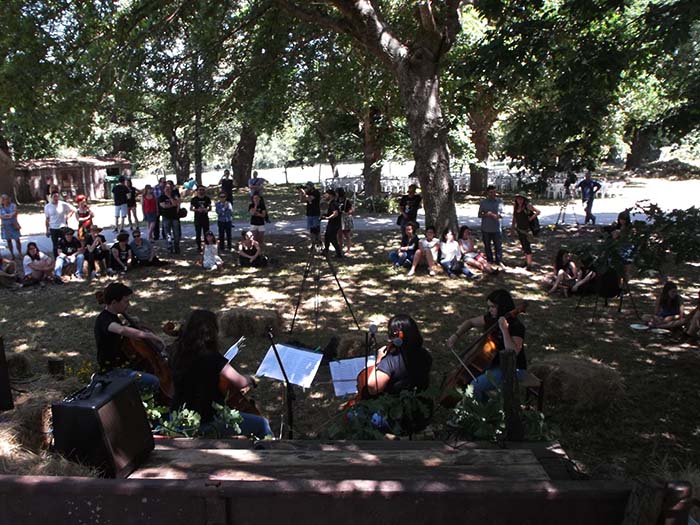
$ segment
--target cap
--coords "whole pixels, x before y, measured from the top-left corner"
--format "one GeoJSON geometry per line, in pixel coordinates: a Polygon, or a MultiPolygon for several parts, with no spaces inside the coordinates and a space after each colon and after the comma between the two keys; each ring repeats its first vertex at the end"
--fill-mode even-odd
{"type": "Polygon", "coordinates": [[[125,297],[133,294],[133,292],[130,288],[123,284],[119,282],[115,282],[109,284],[104,291],[104,302],[108,305],[115,301],[118,301],[125,297]]]}

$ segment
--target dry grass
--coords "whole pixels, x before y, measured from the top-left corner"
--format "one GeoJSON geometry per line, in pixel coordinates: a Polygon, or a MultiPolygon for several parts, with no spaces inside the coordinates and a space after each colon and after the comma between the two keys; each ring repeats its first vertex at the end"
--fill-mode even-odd
{"type": "MultiPolygon", "coordinates": [[[[648,472],[651,458],[667,457],[682,464],[699,464],[700,432],[694,414],[700,413],[700,353],[697,346],[630,330],[629,323],[637,321],[627,305],[619,315],[615,305],[601,310],[594,323],[590,324],[591,306],[575,310],[575,300],[546,296],[540,285],[559,246],[593,234],[578,230],[544,232],[534,248],[539,270],[533,274],[513,269],[497,277],[468,282],[420,274],[408,281],[404,272],[394,272],[386,262],[386,250],[398,240],[396,232],[360,233],[351,258],[336,265],[342,286],[362,327],[374,322],[380,326],[379,343],[385,336],[385,321],[392,315],[405,311],[416,318],[434,358],[434,375],[437,379],[457,364],[443,343],[463,318],[484,314],[487,294],[499,286],[511,290],[517,301],[528,299],[531,305],[525,316],[527,353],[532,363],[573,357],[601,363],[602,372],[615,371],[617,384],[625,384],[625,396],[609,409],[583,410],[578,407],[592,405],[577,398],[588,395],[584,388],[561,387],[574,401],[548,403],[547,417],[562,428],[562,446],[590,472],[601,477],[648,472]]],[[[341,338],[339,356],[363,352],[364,332],[357,330],[325,262],[308,278],[292,335],[280,331],[290,326],[308,255],[303,237],[267,237],[268,251],[277,261],[264,270],[242,269],[232,266],[219,273],[206,273],[190,263],[197,257],[192,241],[184,241],[184,254],[164,269],[143,269],[130,274],[124,281],[136,291],[129,310],[162,335],[160,328],[166,320],[181,324],[193,308],[208,308],[226,317],[234,312],[261,311],[279,323],[275,336],[278,342],[296,340],[309,347],[325,346],[333,335],[341,338]]],[[[86,380],[95,355],[93,322],[100,310],[93,293],[109,281],[97,281],[23,290],[0,302],[0,321],[7,351],[28,357],[32,374],[44,373],[50,357],[65,359],[67,374],[86,380]]],[[[295,405],[295,437],[312,437],[335,415],[344,400],[333,397],[328,367],[322,366],[311,390],[298,390],[295,405]]],[[[222,325],[222,333],[252,333],[246,347],[233,364],[244,373],[254,373],[270,345],[262,335],[267,324],[252,325],[260,315],[236,318],[231,329],[222,325]]],[[[258,405],[276,430],[285,411],[283,385],[265,378],[254,392],[258,405]]],[[[39,381],[20,386],[39,399],[54,401],[63,397],[57,379],[43,375],[39,381]]],[[[632,281],[637,307],[645,313],[651,310],[659,282],[651,279],[632,281]]],[[[686,265],[673,269],[672,276],[686,297],[695,296],[697,267],[686,265]]],[[[23,420],[39,433],[44,423],[39,410],[28,405],[23,420]]],[[[520,261],[519,247],[507,243],[505,263],[512,267],[520,261]]],[[[13,429],[17,428],[21,408],[7,414],[13,429]]],[[[222,336],[222,349],[234,342],[236,335],[222,336]]],[[[477,334],[471,332],[460,344],[466,347],[477,334]]],[[[438,430],[445,421],[436,421],[431,426],[438,430]]]]}

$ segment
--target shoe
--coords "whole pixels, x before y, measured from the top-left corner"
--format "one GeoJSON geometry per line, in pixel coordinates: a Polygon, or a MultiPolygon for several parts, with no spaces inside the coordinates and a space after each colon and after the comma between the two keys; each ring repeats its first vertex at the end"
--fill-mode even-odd
{"type": "Polygon", "coordinates": [[[115,233],[119,233],[119,229],[118,228],[114,228],[113,232],[115,233]]]}
{"type": "Polygon", "coordinates": [[[432,270],[429,270],[429,275],[431,276],[435,276],[435,274],[434,270],[430,269],[432,270]]]}
{"type": "Polygon", "coordinates": [[[533,266],[529,265],[526,265],[525,268],[526,271],[530,272],[534,271],[534,270],[533,266]]]}
{"type": "Polygon", "coordinates": [[[412,277],[415,273],[413,269],[412,269],[407,273],[407,277],[412,277]]]}
{"type": "Polygon", "coordinates": [[[57,285],[63,285],[64,283],[62,279],[61,278],[57,278],[52,282],[57,285]]]}
{"type": "Polygon", "coordinates": [[[46,281],[42,281],[44,280],[40,281],[40,283],[39,283],[41,288],[45,288],[46,286],[46,281]]]}
{"type": "Polygon", "coordinates": [[[107,275],[110,276],[114,276],[116,273],[113,269],[109,268],[107,271],[107,275]]]}
{"type": "Polygon", "coordinates": [[[74,273],[74,278],[79,281],[83,281],[84,279],[82,275],[76,273],[75,275],[74,273]]]}

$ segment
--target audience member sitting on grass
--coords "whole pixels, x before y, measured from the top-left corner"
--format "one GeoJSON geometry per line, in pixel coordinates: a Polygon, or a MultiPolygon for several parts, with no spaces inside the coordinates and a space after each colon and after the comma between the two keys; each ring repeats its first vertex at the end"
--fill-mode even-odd
{"type": "Polygon", "coordinates": [[[694,338],[700,337],[700,291],[698,294],[698,301],[695,309],[688,315],[686,323],[684,329],[684,334],[689,337],[694,338]]]}
{"type": "Polygon", "coordinates": [[[53,259],[39,250],[36,242],[29,242],[27,246],[27,252],[23,259],[24,280],[23,281],[24,286],[40,283],[43,287],[46,281],[54,282],[55,277],[53,273],[54,265],[53,259]]]}
{"type": "Polygon", "coordinates": [[[469,226],[463,225],[459,231],[459,240],[460,250],[462,254],[462,260],[467,266],[480,271],[485,274],[490,274],[497,275],[500,270],[489,263],[483,253],[477,251],[469,226]]]}
{"type": "Polygon", "coordinates": [[[266,265],[267,261],[266,257],[262,255],[259,244],[255,239],[252,231],[242,231],[242,238],[238,245],[239,265],[243,267],[262,267],[266,265]]]}
{"type": "Polygon", "coordinates": [[[81,243],[74,235],[74,230],[70,228],[65,228],[63,238],[59,239],[57,246],[58,254],[55,261],[54,272],[58,282],[62,282],[61,278],[65,266],[75,265],[74,276],[76,279],[83,280],[83,266],[85,257],[84,252],[85,250],[81,243]]]}
{"type": "Polygon", "coordinates": [[[201,259],[199,261],[204,269],[211,270],[216,270],[223,267],[223,259],[219,256],[218,251],[217,239],[212,231],[207,231],[204,236],[204,247],[201,259]]]}
{"type": "Polygon", "coordinates": [[[425,237],[420,240],[419,247],[414,256],[412,266],[407,275],[409,277],[413,276],[419,264],[424,263],[426,264],[430,276],[435,276],[435,267],[439,258],[439,240],[435,235],[435,228],[429,225],[426,229],[425,237]]]}
{"type": "Polygon", "coordinates": [[[389,254],[389,258],[395,268],[412,265],[415,254],[419,247],[419,240],[417,234],[417,225],[413,222],[408,222],[403,227],[404,232],[403,232],[400,246],[389,254]]]}
{"type": "Polygon", "coordinates": [[[561,288],[566,297],[570,289],[576,281],[577,271],[576,265],[570,253],[565,249],[559,249],[555,257],[553,274],[549,276],[545,279],[545,284],[552,287],[548,290],[548,294],[552,294],[557,290],[561,288]]]}
{"type": "Polygon", "coordinates": [[[135,229],[132,233],[132,240],[129,245],[131,249],[133,257],[132,262],[133,267],[152,266],[163,266],[168,264],[168,262],[160,260],[155,254],[154,247],[151,242],[143,238],[140,229],[135,229]]]}
{"type": "Polygon", "coordinates": [[[596,288],[595,280],[597,276],[594,265],[594,258],[590,255],[585,255],[581,261],[581,268],[577,270],[577,275],[575,283],[570,287],[570,293],[575,294],[587,295],[595,292],[596,288]]]}
{"type": "Polygon", "coordinates": [[[4,288],[15,289],[22,286],[17,281],[16,265],[14,261],[0,256],[0,287],[4,288]]]}
{"type": "Polygon", "coordinates": [[[655,305],[654,316],[647,316],[647,322],[648,326],[656,328],[664,328],[668,329],[678,327],[684,325],[683,311],[681,299],[675,282],[669,281],[664,285],[655,305]]]}
{"type": "Polygon", "coordinates": [[[442,234],[440,244],[440,264],[450,277],[457,277],[463,275],[468,278],[473,278],[474,275],[463,262],[459,243],[456,241],[454,231],[450,228],[446,228],[442,234]]]}
{"type": "Polygon", "coordinates": [[[88,263],[88,273],[91,279],[99,277],[107,273],[107,269],[109,257],[109,249],[105,237],[99,233],[103,230],[93,223],[89,234],[85,241],[85,245],[87,253],[88,263]],[[99,271],[96,270],[99,265],[99,271]]]}
{"type": "Polygon", "coordinates": [[[133,257],[133,253],[128,243],[129,241],[129,235],[126,231],[122,231],[117,236],[117,242],[115,242],[111,248],[110,267],[111,273],[122,274],[126,273],[132,265],[133,257]]]}

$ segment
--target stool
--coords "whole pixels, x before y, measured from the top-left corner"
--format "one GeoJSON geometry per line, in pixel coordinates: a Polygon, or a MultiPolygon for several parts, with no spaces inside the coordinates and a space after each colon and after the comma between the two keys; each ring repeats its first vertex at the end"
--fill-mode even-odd
{"type": "Polygon", "coordinates": [[[544,398],[544,382],[525,369],[522,379],[518,382],[520,386],[526,390],[526,403],[528,403],[531,397],[535,397],[537,401],[537,410],[542,413],[544,398]]]}

